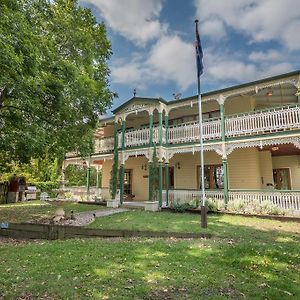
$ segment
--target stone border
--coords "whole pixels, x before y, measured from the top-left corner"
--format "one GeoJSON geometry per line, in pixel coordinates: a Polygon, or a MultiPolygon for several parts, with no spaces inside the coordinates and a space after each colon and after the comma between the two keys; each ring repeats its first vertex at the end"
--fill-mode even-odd
{"type": "Polygon", "coordinates": [[[121,237],[125,238],[130,237],[143,237],[166,238],[181,238],[185,239],[198,238],[211,238],[212,235],[208,233],[195,233],[152,231],[119,230],[101,229],[93,229],[74,226],[68,226],[41,224],[15,223],[8,223],[7,226],[1,226],[0,231],[0,236],[3,236],[15,238],[36,239],[46,239],[51,240],[75,238],[80,238],[103,237],[107,238],[114,237],[121,237]]]}

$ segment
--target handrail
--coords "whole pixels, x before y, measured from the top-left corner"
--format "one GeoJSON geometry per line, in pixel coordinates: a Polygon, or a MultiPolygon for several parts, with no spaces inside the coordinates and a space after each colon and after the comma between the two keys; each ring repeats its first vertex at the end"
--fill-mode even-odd
{"type": "Polygon", "coordinates": [[[299,104],[287,104],[287,105],[272,107],[273,108],[268,108],[257,110],[252,111],[248,112],[244,112],[235,114],[225,115],[225,118],[227,119],[236,118],[234,117],[248,116],[253,115],[258,113],[262,113],[276,111],[283,109],[290,108],[299,107],[299,104]]]}

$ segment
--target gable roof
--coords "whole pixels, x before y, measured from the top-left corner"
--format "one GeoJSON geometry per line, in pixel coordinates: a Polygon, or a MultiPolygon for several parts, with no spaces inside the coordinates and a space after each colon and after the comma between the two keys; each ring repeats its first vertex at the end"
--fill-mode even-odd
{"type": "Polygon", "coordinates": [[[168,103],[167,101],[162,98],[140,97],[133,97],[127,101],[112,111],[114,114],[130,104],[131,103],[136,101],[151,102],[162,102],[166,104],[168,103]]]}

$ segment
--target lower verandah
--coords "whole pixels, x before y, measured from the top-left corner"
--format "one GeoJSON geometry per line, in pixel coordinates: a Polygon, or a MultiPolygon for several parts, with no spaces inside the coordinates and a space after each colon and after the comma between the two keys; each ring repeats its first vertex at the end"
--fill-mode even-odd
{"type": "MultiPolygon", "coordinates": [[[[228,180],[229,190],[273,190],[276,188],[283,190],[300,190],[300,164],[299,155],[295,155],[273,156],[270,150],[261,151],[257,148],[235,149],[228,157],[228,180]]],[[[199,152],[194,153],[178,154],[173,156],[169,163],[169,189],[194,190],[199,189],[199,167],[200,161],[199,152]]],[[[130,157],[125,164],[125,178],[124,185],[125,193],[133,194],[136,201],[143,201],[148,200],[148,159],[142,155],[138,157],[130,157]]],[[[207,190],[223,190],[223,175],[222,158],[214,151],[204,152],[205,168],[205,182],[207,190]]],[[[103,164],[102,175],[102,187],[108,187],[109,183],[112,160],[108,160],[103,164]]]]}

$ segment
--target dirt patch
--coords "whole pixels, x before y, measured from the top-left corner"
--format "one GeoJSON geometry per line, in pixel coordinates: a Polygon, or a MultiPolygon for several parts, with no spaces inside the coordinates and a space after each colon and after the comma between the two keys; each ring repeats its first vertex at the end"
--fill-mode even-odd
{"type": "MultiPolygon", "coordinates": [[[[30,293],[27,293],[23,294],[17,298],[15,299],[18,300],[30,300],[37,299],[37,297],[35,297],[30,293]]],[[[38,298],[40,300],[52,300],[59,299],[54,297],[53,297],[49,295],[46,293],[43,295],[39,295],[38,298]]]]}
{"type": "Polygon", "coordinates": [[[43,240],[33,239],[17,239],[6,237],[0,236],[0,246],[5,245],[17,245],[34,244],[32,243],[39,244],[43,244],[44,242],[43,240]]]}
{"type": "Polygon", "coordinates": [[[161,299],[165,300],[180,299],[189,299],[188,295],[187,290],[186,288],[172,288],[174,287],[168,288],[167,287],[161,289],[152,291],[150,294],[143,298],[146,300],[157,300],[161,299]]]}

